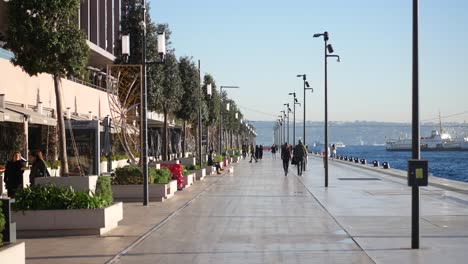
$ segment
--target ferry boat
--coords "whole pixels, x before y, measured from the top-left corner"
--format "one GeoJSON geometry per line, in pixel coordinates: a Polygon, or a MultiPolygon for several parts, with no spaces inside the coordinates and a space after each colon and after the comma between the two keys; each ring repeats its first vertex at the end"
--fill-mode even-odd
{"type": "Polygon", "coordinates": [[[336,142],[331,144],[335,144],[335,147],[338,148],[343,148],[347,146],[342,142],[340,141],[336,142]]]}
{"type": "MultiPolygon", "coordinates": [[[[464,138],[457,137],[453,138],[450,134],[446,133],[441,127],[440,132],[436,130],[431,131],[431,135],[428,137],[421,137],[420,142],[420,146],[422,151],[468,151],[468,137],[462,137],[464,138]]],[[[408,138],[401,138],[395,139],[387,140],[386,145],[386,151],[407,151],[412,149],[412,139],[408,138]]]]}

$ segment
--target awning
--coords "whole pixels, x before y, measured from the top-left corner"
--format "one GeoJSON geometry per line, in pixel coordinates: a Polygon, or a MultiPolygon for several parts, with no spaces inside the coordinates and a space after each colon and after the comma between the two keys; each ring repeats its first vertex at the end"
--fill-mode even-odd
{"type": "Polygon", "coordinates": [[[11,105],[7,105],[6,109],[14,112],[28,117],[28,122],[31,124],[35,124],[52,126],[56,126],[57,122],[54,118],[48,116],[42,115],[30,109],[27,109],[23,107],[19,106],[11,105]]]}
{"type": "Polygon", "coordinates": [[[8,122],[23,123],[24,121],[24,115],[11,111],[7,109],[3,109],[5,110],[0,110],[0,122],[8,122]]]}

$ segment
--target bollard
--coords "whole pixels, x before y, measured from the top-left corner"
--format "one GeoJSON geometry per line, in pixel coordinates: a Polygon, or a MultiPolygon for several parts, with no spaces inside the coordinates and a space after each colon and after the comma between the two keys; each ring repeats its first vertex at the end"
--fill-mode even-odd
{"type": "Polygon", "coordinates": [[[349,161],[352,162],[353,162],[353,157],[349,157],[349,161]]]}
{"type": "Polygon", "coordinates": [[[383,162],[383,164],[382,164],[384,169],[389,169],[390,167],[389,163],[387,162],[383,162]]]}
{"type": "Polygon", "coordinates": [[[15,202],[15,200],[11,198],[6,198],[8,199],[0,199],[2,203],[2,207],[1,209],[5,217],[5,227],[2,233],[3,237],[3,241],[9,243],[15,243],[16,241],[16,223],[12,223],[11,220],[11,204],[15,202]]]}
{"type": "Polygon", "coordinates": [[[360,162],[361,164],[366,165],[367,163],[366,159],[361,159],[360,162]]]}
{"type": "Polygon", "coordinates": [[[344,160],[347,161],[348,159],[348,157],[346,156],[344,156],[344,160]]]}
{"type": "Polygon", "coordinates": [[[375,160],[372,162],[374,167],[379,167],[379,162],[376,160],[375,160]]]}
{"type": "Polygon", "coordinates": [[[358,158],[354,158],[354,162],[357,163],[359,163],[359,159],[358,158]]]}

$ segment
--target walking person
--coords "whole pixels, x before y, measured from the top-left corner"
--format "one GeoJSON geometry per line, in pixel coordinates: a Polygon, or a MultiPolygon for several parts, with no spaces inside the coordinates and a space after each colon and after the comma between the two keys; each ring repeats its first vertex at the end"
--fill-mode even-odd
{"type": "Polygon", "coordinates": [[[271,147],[271,151],[273,160],[276,160],[276,153],[277,149],[275,144],[274,143],[271,147]]]}
{"type": "Polygon", "coordinates": [[[35,178],[42,177],[49,177],[50,175],[45,164],[42,153],[40,150],[36,150],[29,154],[29,160],[32,165],[30,171],[30,177],[29,175],[30,180],[30,184],[33,185],[34,183],[35,178]]]}
{"type": "Polygon", "coordinates": [[[252,144],[251,145],[250,147],[251,151],[251,158],[249,162],[251,163],[253,158],[254,160],[255,158],[255,162],[258,162],[257,156],[256,156],[258,151],[258,147],[257,147],[252,144]]]}
{"type": "Polygon", "coordinates": [[[302,172],[304,171],[305,167],[305,159],[307,156],[307,152],[304,145],[303,145],[301,140],[299,140],[297,145],[295,147],[293,155],[294,158],[296,163],[298,174],[298,176],[302,176],[302,172]]]}
{"type": "Polygon", "coordinates": [[[331,158],[332,160],[336,158],[337,151],[336,146],[335,144],[332,144],[331,149],[332,153],[331,154],[331,158]]]}
{"type": "Polygon", "coordinates": [[[20,152],[17,151],[12,154],[10,159],[7,163],[5,169],[5,175],[4,180],[7,191],[8,197],[14,198],[15,194],[17,190],[23,187],[23,175],[25,167],[25,163],[21,156],[20,152]]]}
{"type": "Polygon", "coordinates": [[[258,157],[261,161],[263,157],[263,145],[259,145],[259,155],[258,157]]]}
{"type": "Polygon", "coordinates": [[[246,159],[247,153],[247,147],[244,143],[242,146],[242,154],[244,161],[246,159]]]}
{"type": "Polygon", "coordinates": [[[283,167],[285,175],[286,177],[288,173],[288,171],[289,164],[291,157],[291,152],[289,147],[287,143],[284,143],[284,145],[282,145],[281,152],[281,158],[283,163],[283,167]]]}

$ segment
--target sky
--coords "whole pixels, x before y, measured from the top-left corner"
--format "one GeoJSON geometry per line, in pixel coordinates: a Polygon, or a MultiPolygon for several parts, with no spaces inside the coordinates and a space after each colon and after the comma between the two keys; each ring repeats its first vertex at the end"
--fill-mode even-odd
{"type": "MultiPolygon", "coordinates": [[[[340,64],[330,57],[328,67],[328,112],[330,121],[353,121],[357,120],[399,122],[411,122],[411,94],[412,0],[361,0],[357,1],[341,0],[291,0],[287,1],[267,0],[240,0],[232,1],[210,0],[150,0],[152,20],[158,23],[168,23],[172,32],[172,44],[178,56],[191,56],[195,60],[201,60],[201,72],[212,74],[217,85],[237,85],[241,88],[227,90],[228,96],[234,99],[248,120],[276,120],[285,103],[292,103],[292,97],[287,93],[296,92],[301,105],[296,107],[296,121],[303,121],[303,82],[296,74],[307,74],[308,83],[315,89],[306,93],[306,121],[324,121],[324,78],[323,39],[313,38],[313,34],[328,31],[335,51],[341,58],[340,64]]],[[[468,29],[468,0],[425,0],[420,2],[420,102],[421,120],[434,120],[441,113],[445,122],[462,122],[468,119],[468,29]]]]}

